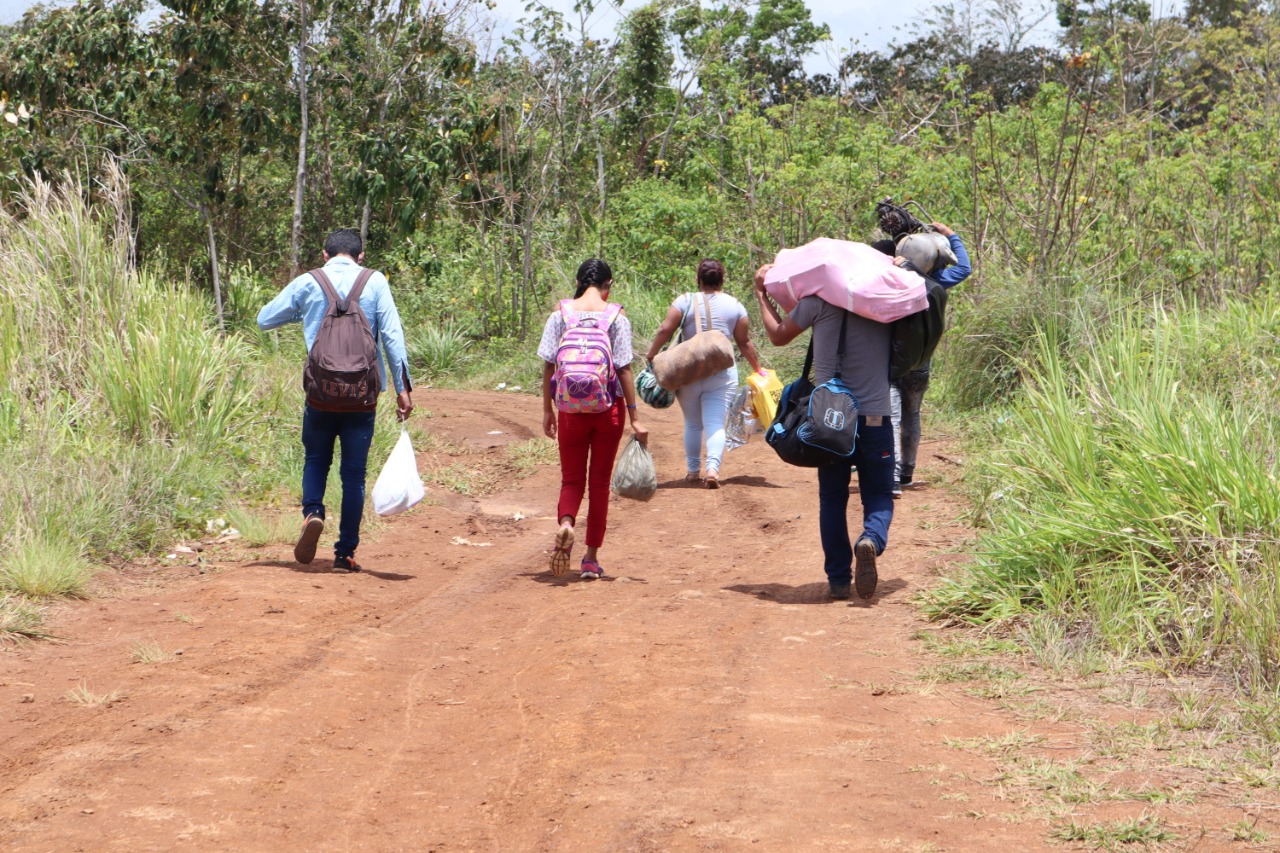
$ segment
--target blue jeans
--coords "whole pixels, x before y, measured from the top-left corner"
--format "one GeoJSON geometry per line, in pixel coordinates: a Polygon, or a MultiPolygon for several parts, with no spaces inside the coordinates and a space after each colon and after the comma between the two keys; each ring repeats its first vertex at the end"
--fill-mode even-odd
{"type": "Polygon", "coordinates": [[[340,476],[342,487],[341,513],[335,553],[339,558],[353,556],[359,541],[359,531],[365,500],[365,486],[368,456],[374,432],[375,412],[323,412],[307,406],[304,412],[302,435],[304,450],[304,465],[302,483],[302,509],[304,517],[315,515],[325,517],[324,498],[336,440],[341,442],[340,476]]]}
{"type": "Polygon", "coordinates": [[[874,543],[879,555],[886,549],[889,528],[893,514],[894,445],[892,424],[888,417],[882,417],[879,426],[867,426],[865,416],[860,416],[856,451],[850,459],[836,464],[818,468],[820,535],[825,557],[825,571],[831,584],[850,584],[853,555],[847,515],[852,470],[856,467],[863,513],[863,529],[860,537],[866,537],[874,543]]]}
{"type": "Polygon", "coordinates": [[[696,474],[700,471],[704,434],[706,445],[706,468],[708,475],[719,472],[726,446],[725,427],[729,410],[738,387],[736,366],[680,388],[676,393],[684,418],[684,443],[688,472],[696,474]]]}

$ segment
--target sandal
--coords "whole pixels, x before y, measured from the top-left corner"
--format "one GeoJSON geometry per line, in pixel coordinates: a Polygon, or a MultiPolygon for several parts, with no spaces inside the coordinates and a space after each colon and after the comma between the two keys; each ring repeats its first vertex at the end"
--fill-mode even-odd
{"type": "Polygon", "coordinates": [[[685,482],[690,483],[697,483],[702,479],[697,472],[688,472],[685,478],[685,482]]]}
{"type": "Polygon", "coordinates": [[[714,490],[719,488],[718,472],[708,472],[705,480],[706,488],[714,490]]]}
{"type": "Polygon", "coordinates": [[[573,526],[561,526],[555,537],[555,544],[550,556],[549,569],[554,576],[563,576],[569,572],[570,556],[574,542],[574,531],[573,526]]]}

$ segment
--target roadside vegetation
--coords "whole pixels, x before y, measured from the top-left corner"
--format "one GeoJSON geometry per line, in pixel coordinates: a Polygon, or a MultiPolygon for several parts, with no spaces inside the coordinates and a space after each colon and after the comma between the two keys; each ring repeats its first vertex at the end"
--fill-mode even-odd
{"type": "MultiPolygon", "coordinates": [[[[255,311],[294,273],[314,264],[325,232],[359,226],[395,288],[420,386],[537,391],[541,369],[532,354],[545,312],[570,291],[574,268],[591,254],[609,259],[638,340],[647,340],[704,255],[725,260],[732,292],[746,300],[752,270],[778,250],[822,235],[871,239],[877,198],[915,199],[965,237],[977,271],[951,298],[951,329],[936,360],[929,416],[961,427],[977,538],[921,605],[938,624],[974,626],[975,642],[1020,642],[1041,670],[1069,679],[1150,669],[1223,687],[1224,713],[1264,756],[1280,745],[1280,489],[1275,448],[1280,426],[1280,285],[1275,248],[1280,242],[1280,21],[1273,3],[1191,3],[1182,17],[1154,18],[1146,3],[1061,5],[1056,46],[1030,46],[1025,36],[1038,10],[1013,2],[944,8],[904,45],[843,56],[834,75],[804,70],[826,29],[800,4],[654,3],[629,11],[613,40],[595,40],[556,11],[533,5],[521,29],[484,55],[460,5],[415,7],[393,3],[214,3],[175,6],[144,22],[137,2],[38,8],[0,35],[0,228],[0,453],[11,485],[0,497],[0,637],[39,636],[41,601],[87,593],[92,571],[204,530],[211,518],[228,517],[251,543],[278,541],[293,529],[267,515],[295,498],[301,334],[257,332],[255,311]]],[[[483,458],[454,449],[425,416],[413,425],[432,486],[475,496],[552,458],[540,439],[483,458]]],[[[975,675],[994,701],[1025,699],[1017,670],[987,661],[937,678],[975,675]]],[[[1104,830],[1115,843],[1162,843],[1164,829],[1140,817],[1104,830]]],[[[762,345],[765,361],[790,377],[804,350],[762,345]]],[[[1060,839],[1101,845],[1097,829],[1064,823],[1060,839]]],[[[395,430],[379,429],[375,457],[386,452],[395,430]]]]}

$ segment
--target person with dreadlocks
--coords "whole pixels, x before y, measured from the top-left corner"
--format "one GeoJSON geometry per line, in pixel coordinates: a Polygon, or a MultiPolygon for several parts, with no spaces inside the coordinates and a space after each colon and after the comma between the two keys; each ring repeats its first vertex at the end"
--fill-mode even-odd
{"type": "MultiPolygon", "coordinates": [[[[921,435],[921,413],[923,397],[930,381],[930,363],[926,361],[890,384],[896,467],[893,493],[895,498],[900,497],[904,486],[909,487],[914,484],[914,474],[921,435]]],[[[898,244],[890,238],[876,241],[871,244],[885,254],[895,257],[895,264],[910,261],[910,266],[948,290],[968,278],[972,271],[970,260],[963,242],[953,230],[941,222],[934,222],[928,227],[946,238],[956,259],[954,264],[946,265],[939,252],[922,251],[910,252],[906,258],[899,254],[898,244]]]]}

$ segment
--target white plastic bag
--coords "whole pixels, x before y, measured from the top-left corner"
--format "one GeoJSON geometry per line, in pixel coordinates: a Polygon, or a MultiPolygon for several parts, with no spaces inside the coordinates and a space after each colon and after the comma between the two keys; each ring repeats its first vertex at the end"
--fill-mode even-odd
{"type": "Polygon", "coordinates": [[[391,516],[405,511],[421,501],[425,494],[425,489],[417,468],[416,459],[407,430],[403,425],[401,435],[383,467],[373,488],[372,501],[376,513],[381,516],[391,516]]]}
{"type": "Polygon", "coordinates": [[[612,479],[612,490],[619,496],[647,502],[657,490],[657,476],[652,457],[646,448],[633,436],[618,457],[612,479]]]}

